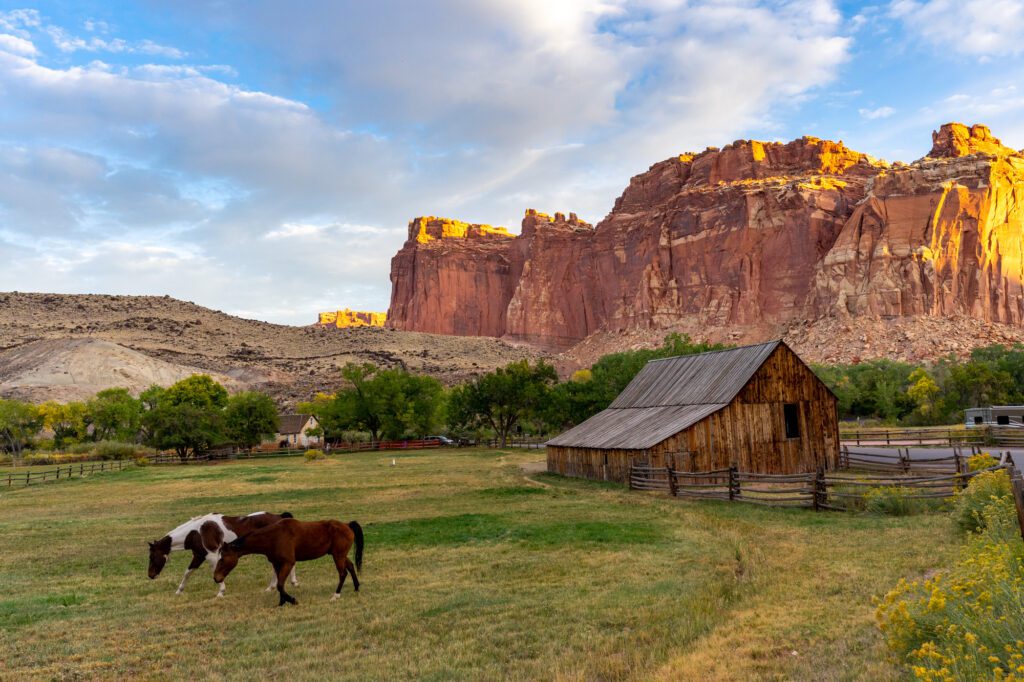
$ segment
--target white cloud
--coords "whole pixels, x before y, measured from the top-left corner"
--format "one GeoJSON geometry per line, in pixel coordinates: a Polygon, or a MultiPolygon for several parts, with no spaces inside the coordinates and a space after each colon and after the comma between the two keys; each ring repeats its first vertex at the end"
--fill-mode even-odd
{"type": "Polygon", "coordinates": [[[0,34],[0,50],[14,54],[31,57],[37,55],[38,51],[35,46],[30,40],[9,34],[0,34]]]}
{"type": "MultiPolygon", "coordinates": [[[[694,147],[726,143],[753,127],[771,127],[773,116],[832,80],[851,47],[833,3],[822,0],[720,1],[617,0],[598,5],[583,0],[409,3],[399,14],[375,3],[312,2],[299,14],[278,3],[265,0],[239,5],[183,6],[195,23],[225,21],[235,39],[265,48],[280,90],[265,92],[230,84],[234,66],[119,65],[119,54],[142,54],[146,41],[123,41],[95,23],[85,39],[60,30],[47,32],[66,52],[58,67],[26,53],[0,52],[0,91],[5,93],[5,132],[18,146],[0,146],[0,234],[35,254],[0,272],[0,288],[167,293],[223,309],[307,324],[318,306],[384,309],[388,299],[388,262],[405,238],[405,222],[418,214],[437,214],[516,227],[525,207],[576,212],[593,222],[601,218],[631,176],[659,160],[694,147]],[[282,95],[291,79],[337,107],[325,112],[282,95]],[[103,52],[105,62],[73,63],[78,51],[103,52]]],[[[38,15],[0,16],[15,37],[46,30],[38,15]]]]}
{"type": "Polygon", "coordinates": [[[889,106],[882,106],[874,109],[862,108],[858,109],[858,112],[861,117],[868,120],[874,120],[887,118],[891,116],[895,113],[895,109],[889,106]]]}
{"type": "Polygon", "coordinates": [[[943,50],[950,50],[984,59],[994,56],[1017,55],[1024,51],[1024,0],[893,0],[889,7],[891,16],[902,21],[907,30],[943,50]]]}

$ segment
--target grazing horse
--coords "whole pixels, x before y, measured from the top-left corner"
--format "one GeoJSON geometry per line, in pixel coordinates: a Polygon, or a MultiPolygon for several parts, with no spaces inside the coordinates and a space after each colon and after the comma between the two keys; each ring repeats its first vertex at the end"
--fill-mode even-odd
{"type": "Polygon", "coordinates": [[[331,601],[339,598],[347,574],[351,574],[355,592],[359,590],[359,582],[356,573],[356,567],[361,568],[364,543],[363,530],[355,520],[347,524],[334,520],[303,522],[292,519],[284,519],[279,523],[256,530],[225,544],[218,562],[214,570],[214,580],[220,584],[238,563],[239,557],[250,554],[261,554],[267,557],[273,566],[277,579],[277,589],[279,593],[279,607],[287,603],[298,604],[295,599],[284,590],[284,579],[294,568],[296,562],[316,559],[329,554],[333,557],[339,576],[339,583],[331,601]],[[355,544],[355,567],[346,555],[355,544]]]}
{"type": "MultiPolygon", "coordinates": [[[[294,517],[286,511],[279,515],[265,512],[256,512],[245,516],[227,516],[219,514],[209,514],[194,518],[172,530],[160,540],[149,542],[149,562],[148,577],[155,580],[165,566],[169,553],[173,551],[192,550],[193,557],[175,593],[181,594],[191,573],[207,560],[215,567],[224,544],[232,541],[241,535],[274,524],[283,519],[294,517]]],[[[217,597],[223,597],[226,586],[221,582],[217,597]]],[[[276,587],[277,576],[276,572],[267,591],[276,587]]],[[[291,577],[293,585],[299,585],[293,571],[291,577]]]]}

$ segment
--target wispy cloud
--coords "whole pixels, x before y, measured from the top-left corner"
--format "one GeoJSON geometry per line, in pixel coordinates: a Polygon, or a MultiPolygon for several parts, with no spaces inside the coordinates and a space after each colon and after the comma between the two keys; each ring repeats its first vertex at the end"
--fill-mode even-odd
{"type": "Polygon", "coordinates": [[[896,111],[893,107],[887,106],[882,106],[874,109],[862,108],[858,109],[858,112],[861,117],[868,120],[874,120],[887,118],[893,115],[896,111]]]}

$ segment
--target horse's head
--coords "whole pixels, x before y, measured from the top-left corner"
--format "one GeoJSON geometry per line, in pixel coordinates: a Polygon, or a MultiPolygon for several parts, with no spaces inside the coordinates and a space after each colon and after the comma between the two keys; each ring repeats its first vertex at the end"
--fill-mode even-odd
{"type": "Polygon", "coordinates": [[[237,564],[239,559],[243,554],[243,550],[245,543],[245,536],[237,538],[231,542],[222,545],[220,552],[220,557],[214,570],[214,581],[220,584],[234,568],[237,564]]]}
{"type": "Polygon", "coordinates": [[[150,579],[155,579],[160,573],[166,564],[167,558],[171,548],[171,540],[169,536],[166,536],[160,540],[149,542],[149,558],[148,575],[150,579]]]}

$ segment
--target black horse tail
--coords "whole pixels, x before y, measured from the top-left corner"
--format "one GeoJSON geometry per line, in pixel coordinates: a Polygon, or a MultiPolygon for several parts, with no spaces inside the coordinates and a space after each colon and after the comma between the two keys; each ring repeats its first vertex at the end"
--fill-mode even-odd
{"type": "Polygon", "coordinates": [[[355,538],[355,548],[356,546],[355,561],[356,567],[361,570],[364,546],[364,538],[363,531],[360,525],[357,521],[350,521],[347,525],[350,527],[354,534],[355,538]]]}
{"type": "Polygon", "coordinates": [[[281,518],[294,518],[293,514],[289,512],[285,511],[280,514],[281,518]]]}

